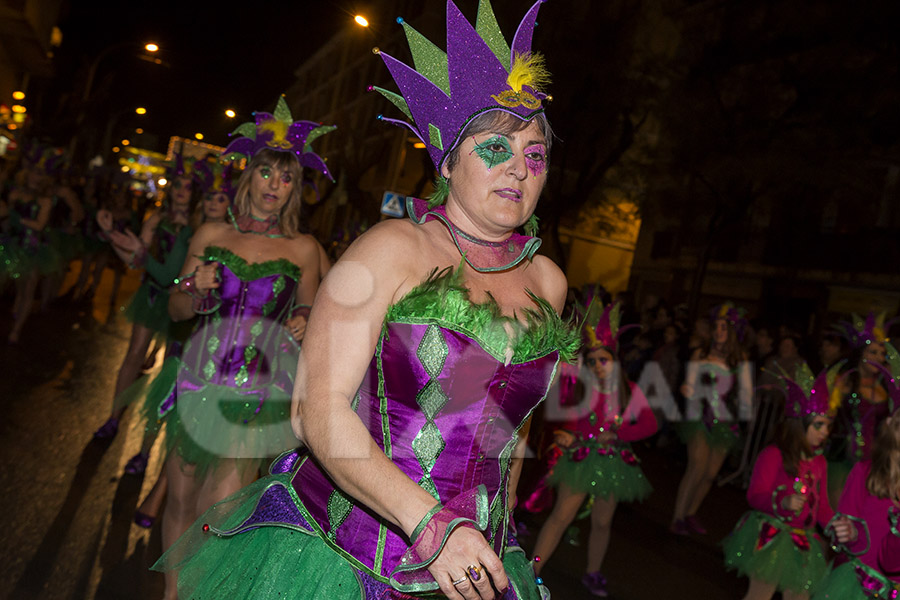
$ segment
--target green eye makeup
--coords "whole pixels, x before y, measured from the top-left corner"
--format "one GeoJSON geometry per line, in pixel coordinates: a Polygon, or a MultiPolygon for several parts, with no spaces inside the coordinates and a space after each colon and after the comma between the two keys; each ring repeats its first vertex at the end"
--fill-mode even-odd
{"type": "Polygon", "coordinates": [[[496,134],[495,136],[479,144],[477,142],[472,151],[484,162],[488,169],[490,169],[512,158],[514,154],[508,140],[504,137],[496,134]]]}

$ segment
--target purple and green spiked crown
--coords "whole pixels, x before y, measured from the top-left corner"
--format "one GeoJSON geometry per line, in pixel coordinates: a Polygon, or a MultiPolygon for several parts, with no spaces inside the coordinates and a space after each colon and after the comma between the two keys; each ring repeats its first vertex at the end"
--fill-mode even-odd
{"type": "Polygon", "coordinates": [[[816,377],[804,361],[797,368],[792,376],[783,370],[779,373],[773,373],[782,380],[785,396],[784,415],[788,418],[802,418],[808,415],[825,415],[834,413],[840,400],[840,394],[835,385],[842,363],[822,372],[816,377]],[[832,398],[832,392],[837,392],[836,397],[832,398]]]}
{"type": "Polygon", "coordinates": [[[196,171],[205,194],[214,194],[225,193],[233,202],[236,191],[234,184],[233,170],[233,163],[225,164],[219,161],[212,163],[208,161],[202,161],[196,165],[196,171]]]}
{"type": "Polygon", "coordinates": [[[531,52],[532,37],[540,4],[546,0],[538,0],[524,16],[509,47],[501,32],[489,0],[480,0],[475,28],[464,17],[452,0],[447,1],[447,51],[443,51],[401,19],[409,44],[415,69],[376,49],[384,61],[400,90],[399,94],[374,86],[370,87],[383,95],[402,111],[409,120],[381,119],[410,129],[425,145],[435,166],[439,170],[449,154],[460,141],[459,137],[467,124],[475,117],[487,111],[501,110],[528,122],[544,111],[543,102],[548,97],[541,89],[550,81],[542,56],[531,52]]]}
{"type": "Polygon", "coordinates": [[[300,165],[321,172],[333,181],[334,179],[322,158],[312,151],[311,143],[320,136],[334,130],[336,126],[326,126],[316,122],[299,120],[294,121],[283,95],[278,99],[274,113],[254,112],[255,121],[242,124],[233,131],[230,136],[238,135],[243,136],[231,142],[222,154],[222,160],[233,160],[241,158],[249,159],[261,149],[266,148],[276,151],[293,153],[297,157],[300,165]]]}

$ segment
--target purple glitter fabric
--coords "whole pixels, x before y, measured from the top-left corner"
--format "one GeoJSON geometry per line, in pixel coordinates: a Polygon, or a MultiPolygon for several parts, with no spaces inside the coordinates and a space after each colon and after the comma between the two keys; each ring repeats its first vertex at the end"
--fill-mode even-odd
{"type": "Polygon", "coordinates": [[[281,526],[292,526],[299,527],[312,532],[312,528],[297,508],[288,490],[280,482],[276,482],[260,496],[256,508],[249,518],[233,529],[215,532],[221,536],[229,536],[262,526],[272,525],[281,526]]]}

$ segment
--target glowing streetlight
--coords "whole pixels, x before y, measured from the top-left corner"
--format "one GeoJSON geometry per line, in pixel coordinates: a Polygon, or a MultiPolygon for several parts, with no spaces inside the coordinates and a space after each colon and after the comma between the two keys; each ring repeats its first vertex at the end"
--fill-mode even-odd
{"type": "Polygon", "coordinates": [[[117,153],[121,150],[120,149],[117,145],[116,147],[113,147],[112,150],[113,153],[117,153]]]}
{"type": "Polygon", "coordinates": [[[139,115],[143,115],[147,113],[147,109],[143,107],[138,107],[135,109],[135,113],[139,115]]]}
{"type": "Polygon", "coordinates": [[[130,170],[128,166],[124,166],[124,164],[121,168],[121,172],[126,173],[130,170]]]}
{"type": "Polygon", "coordinates": [[[135,128],[135,133],[139,135],[144,133],[144,130],[141,128],[137,128],[136,130],[135,128]]]}
{"type": "Polygon", "coordinates": [[[25,113],[27,110],[25,106],[16,104],[18,105],[12,105],[11,110],[15,113],[25,113]]]}
{"type": "Polygon", "coordinates": [[[227,109],[225,112],[225,115],[229,118],[234,118],[236,117],[236,113],[235,111],[231,109],[227,109]]]}
{"type": "Polygon", "coordinates": [[[121,145],[123,146],[127,146],[131,143],[130,142],[128,139],[124,139],[121,141],[121,145]]]}
{"type": "Polygon", "coordinates": [[[17,125],[15,123],[11,123],[7,125],[7,128],[10,130],[15,130],[17,129],[17,125]]]}
{"type": "Polygon", "coordinates": [[[360,15],[356,15],[353,20],[359,25],[363,27],[367,27],[369,26],[369,22],[368,21],[364,16],[360,15]]]}
{"type": "Polygon", "coordinates": [[[198,140],[200,140],[204,139],[204,138],[203,134],[198,132],[197,134],[196,132],[194,137],[198,140]]]}
{"type": "Polygon", "coordinates": [[[157,44],[150,42],[152,43],[147,43],[144,47],[145,51],[153,53],[159,51],[159,47],[157,44]]]}
{"type": "Polygon", "coordinates": [[[12,94],[12,98],[15,100],[20,101],[25,99],[25,93],[21,91],[14,91],[12,94]]]}
{"type": "Polygon", "coordinates": [[[166,178],[160,178],[157,182],[160,187],[165,186],[168,182],[166,178]]]}

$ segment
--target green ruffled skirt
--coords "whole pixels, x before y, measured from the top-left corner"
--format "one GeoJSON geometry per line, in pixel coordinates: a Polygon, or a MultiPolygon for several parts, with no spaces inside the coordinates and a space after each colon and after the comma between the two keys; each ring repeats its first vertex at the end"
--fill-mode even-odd
{"type": "Polygon", "coordinates": [[[811,600],[872,600],[873,596],[866,593],[857,575],[857,568],[864,570],[874,585],[876,581],[880,584],[880,589],[874,589],[870,591],[878,594],[875,598],[890,600],[892,592],[898,594],[894,597],[900,597],[900,583],[888,580],[885,576],[862,564],[857,558],[852,561],[845,563],[832,570],[816,590],[811,600]]]}
{"type": "MultiPolygon", "coordinates": [[[[290,424],[290,391],[274,385],[248,390],[209,383],[197,390],[188,389],[183,382],[176,382],[177,401],[174,409],[167,414],[167,452],[176,451],[185,462],[195,466],[195,476],[202,479],[217,466],[223,458],[240,458],[242,468],[258,470],[282,452],[298,445],[290,424]],[[266,398],[260,407],[260,397],[266,398]]],[[[161,399],[166,381],[160,381],[160,394],[147,394],[161,399]]]]}
{"type": "Polygon", "coordinates": [[[737,443],[739,438],[731,428],[731,423],[719,422],[714,423],[712,428],[708,428],[702,421],[686,421],[676,425],[676,430],[681,440],[686,444],[692,440],[697,436],[704,436],[708,445],[713,449],[724,451],[730,451],[737,443]]]}
{"type": "Polygon", "coordinates": [[[806,530],[803,535],[809,544],[809,550],[804,550],[797,546],[792,536],[792,529],[776,518],[758,511],[749,511],[741,519],[730,535],[722,542],[726,567],[736,570],[740,575],[775,585],[779,591],[788,590],[798,593],[808,593],[815,590],[828,573],[829,569],[821,542],[812,530],[806,530]],[[761,530],[768,523],[779,530],[768,542],[759,547],[761,530]]]}
{"type": "MultiPolygon", "coordinates": [[[[547,484],[554,487],[563,484],[574,492],[583,493],[608,499],[612,496],[618,501],[623,502],[642,501],[654,490],[637,462],[629,465],[622,457],[621,450],[617,450],[605,455],[599,454],[594,448],[586,457],[579,461],[572,460],[572,451],[567,451],[554,466],[547,480],[547,484]]],[[[625,449],[629,454],[631,449],[625,449]]]]}
{"type": "MultiPolygon", "coordinates": [[[[361,573],[314,533],[297,524],[265,525],[227,537],[219,537],[208,530],[228,530],[238,527],[253,513],[262,494],[273,485],[285,486],[296,504],[296,497],[291,487],[292,473],[281,473],[260,479],[209,509],[187,531],[151,568],[160,571],[177,571],[179,598],[197,600],[247,599],[313,600],[411,600],[417,598],[445,598],[441,593],[413,596],[399,593],[361,573]]],[[[536,585],[533,569],[524,552],[517,548],[511,548],[504,554],[503,563],[512,587],[520,600],[549,600],[549,594],[545,587],[536,585]]]]}
{"type": "Polygon", "coordinates": [[[125,310],[125,316],[131,322],[145,327],[155,332],[168,335],[171,322],[168,312],[168,290],[151,290],[153,284],[146,278],[135,293],[125,310]]]}

